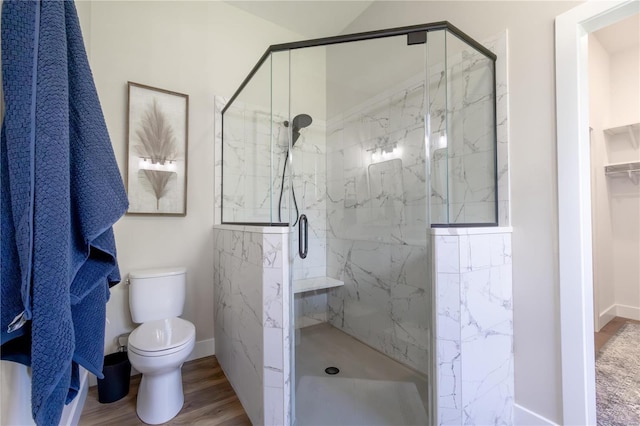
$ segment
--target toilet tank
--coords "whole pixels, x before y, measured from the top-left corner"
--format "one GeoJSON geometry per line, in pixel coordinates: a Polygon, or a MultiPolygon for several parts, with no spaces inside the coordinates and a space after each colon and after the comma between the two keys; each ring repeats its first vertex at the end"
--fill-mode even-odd
{"type": "Polygon", "coordinates": [[[129,272],[129,303],[132,320],[136,323],[142,323],[150,321],[175,317],[182,315],[185,300],[186,280],[186,268],[182,267],[175,268],[139,270],[129,272]]]}

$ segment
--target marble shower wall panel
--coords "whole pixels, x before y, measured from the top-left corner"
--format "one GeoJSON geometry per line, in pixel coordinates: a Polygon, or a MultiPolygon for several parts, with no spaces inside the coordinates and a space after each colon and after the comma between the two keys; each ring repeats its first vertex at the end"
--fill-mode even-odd
{"type": "MultiPolygon", "coordinates": [[[[436,335],[437,343],[436,355],[437,359],[438,407],[439,425],[462,425],[462,396],[461,351],[460,306],[460,278],[458,273],[443,273],[439,272],[436,279],[437,287],[436,293],[437,319],[436,335]]],[[[437,244],[451,244],[452,242],[445,243],[441,241],[437,244]]]]}
{"type": "Polygon", "coordinates": [[[461,338],[462,366],[463,419],[465,423],[482,424],[490,421],[499,424],[512,424],[514,396],[513,367],[512,275],[511,258],[511,234],[485,234],[461,236],[461,338]]]}
{"type": "MultiPolygon", "coordinates": [[[[223,215],[226,220],[237,220],[239,210],[244,208],[245,204],[244,197],[244,172],[243,168],[244,158],[243,148],[244,144],[243,137],[244,137],[243,112],[240,108],[234,108],[227,111],[225,117],[225,125],[224,132],[226,145],[224,151],[226,157],[225,164],[234,164],[233,168],[225,165],[225,178],[227,182],[223,192],[224,196],[224,200],[220,199],[224,205],[225,211],[223,215]]],[[[218,158],[220,166],[222,165],[222,142],[220,142],[221,149],[218,158]]],[[[220,138],[222,138],[222,125],[221,125],[220,138]]],[[[221,180],[218,180],[218,184],[222,185],[221,180]]],[[[220,104],[220,110],[225,106],[220,104]]]]}
{"type": "Polygon", "coordinates": [[[221,224],[222,218],[222,135],[223,131],[222,124],[222,110],[227,102],[226,98],[219,96],[214,96],[214,225],[218,225],[221,224]]]}
{"type": "Polygon", "coordinates": [[[381,94],[357,107],[335,116],[328,121],[327,151],[327,198],[328,236],[348,239],[381,241],[413,245],[421,245],[427,224],[425,214],[426,192],[425,188],[426,176],[424,134],[424,82],[409,81],[400,87],[381,94]]]}
{"type": "Polygon", "coordinates": [[[262,317],[263,313],[262,292],[262,274],[261,241],[254,234],[237,231],[214,229],[214,269],[216,273],[214,278],[216,353],[220,363],[236,392],[252,422],[259,422],[263,417],[262,396],[263,372],[262,317]]]}
{"type": "Polygon", "coordinates": [[[345,285],[328,291],[328,322],[402,363],[422,372],[427,373],[428,333],[428,309],[427,290],[428,280],[426,242],[426,178],[424,132],[425,97],[423,79],[417,78],[382,93],[356,107],[335,116],[328,121],[327,150],[327,276],[344,281],[345,285]]]}
{"type": "Polygon", "coordinates": [[[443,224],[448,223],[447,207],[448,203],[448,156],[447,152],[446,115],[447,110],[446,101],[447,82],[443,64],[437,64],[429,67],[429,112],[432,138],[431,143],[431,202],[430,206],[431,212],[431,223],[443,224]]]}
{"type": "Polygon", "coordinates": [[[288,234],[262,234],[263,256],[262,260],[263,274],[263,300],[264,314],[262,322],[263,328],[262,342],[264,349],[264,424],[270,426],[276,426],[288,424],[290,397],[290,315],[289,311],[291,294],[290,293],[288,266],[288,234]]]}
{"type": "Polygon", "coordinates": [[[457,55],[448,58],[447,81],[447,122],[449,194],[449,223],[495,223],[495,150],[493,106],[493,75],[491,61],[475,50],[468,48],[457,55]]]}
{"type": "Polygon", "coordinates": [[[479,228],[475,229],[460,229],[456,231],[438,230],[433,237],[436,263],[437,334],[436,338],[438,374],[438,421],[439,425],[464,424],[512,424],[514,402],[511,245],[510,228],[479,228]]]}
{"type": "Polygon", "coordinates": [[[427,255],[425,247],[405,246],[377,242],[331,239],[328,257],[328,270],[330,275],[345,282],[344,286],[332,289],[328,292],[328,321],[333,325],[400,362],[426,374],[428,370],[427,358],[429,337],[428,326],[429,322],[427,285],[428,281],[427,255]]]}
{"type": "Polygon", "coordinates": [[[509,113],[508,68],[507,30],[484,41],[484,45],[497,55],[496,68],[496,120],[497,126],[496,130],[497,142],[498,206],[498,222],[499,226],[510,226],[510,187],[509,164],[509,152],[508,148],[509,140],[509,113]]]}
{"type": "MultiPolygon", "coordinates": [[[[327,167],[326,171],[328,225],[334,227],[333,223],[344,221],[344,227],[336,226],[333,234],[342,235],[343,228],[351,229],[351,225],[355,225],[357,217],[354,211],[337,211],[337,207],[353,208],[368,197],[365,174],[356,172],[363,167],[358,165],[359,153],[363,153],[360,141],[369,139],[372,121],[359,117],[359,111],[367,109],[365,105],[329,119],[327,126],[327,167]],[[346,126],[344,116],[354,115],[351,125],[346,126]],[[345,179],[344,157],[346,153],[349,162],[345,179]]],[[[509,133],[508,112],[508,65],[507,30],[484,40],[483,44],[497,55],[496,70],[496,92],[498,183],[498,218],[500,226],[509,226],[510,220],[508,150],[509,133]]],[[[433,153],[432,174],[432,219],[432,223],[446,223],[446,198],[447,158],[444,151],[433,153]]],[[[221,142],[222,128],[221,111],[226,103],[225,98],[216,95],[215,100],[215,200],[215,223],[220,223],[221,189],[221,142]]],[[[445,108],[440,91],[446,90],[446,84],[435,77],[443,71],[433,66],[430,72],[432,130],[443,130],[445,125],[445,108]]],[[[274,152],[273,176],[274,198],[279,193],[283,161],[286,151],[286,135],[281,134],[274,139],[278,147],[274,152]]],[[[405,103],[405,108],[390,107],[389,123],[391,131],[398,122],[410,123],[423,115],[410,111],[419,105],[415,96],[416,103],[405,103]],[[405,115],[406,120],[398,120],[397,114],[405,115]]],[[[239,220],[237,212],[243,201],[231,196],[240,192],[225,192],[225,205],[231,208],[224,213],[227,220],[239,220]]],[[[405,96],[403,90],[396,90],[398,100],[404,100],[405,96]]],[[[235,140],[245,131],[236,127],[235,140]]],[[[375,98],[379,100],[389,96],[390,92],[375,98]]],[[[456,213],[461,215],[462,209],[459,203],[456,213]]],[[[418,173],[415,178],[419,180],[425,175],[418,173]]],[[[280,118],[274,120],[276,126],[281,124],[280,118]]],[[[378,127],[385,126],[384,119],[378,127]]],[[[272,203],[277,209],[277,199],[272,203]]],[[[240,185],[241,179],[235,180],[240,185]]]]}
{"type": "MultiPolygon", "coordinates": [[[[288,284],[288,234],[255,232],[242,227],[219,226],[214,229],[214,298],[216,345],[216,352],[219,362],[242,403],[253,424],[279,425],[286,424],[289,408],[290,379],[289,304],[290,293],[288,284]]],[[[262,228],[276,233],[277,228],[262,228]]]]}
{"type": "Polygon", "coordinates": [[[436,275],[435,291],[436,295],[436,351],[438,406],[438,425],[462,425],[462,362],[461,339],[460,250],[460,239],[458,235],[434,235],[433,240],[436,275]]]}
{"type": "MultiPolygon", "coordinates": [[[[305,214],[308,219],[308,256],[302,260],[297,253],[294,258],[293,269],[293,279],[300,279],[326,276],[326,248],[327,218],[326,214],[327,198],[326,122],[314,119],[312,125],[301,130],[299,139],[293,149],[293,179],[299,214],[305,214]]],[[[293,247],[298,247],[298,229],[292,234],[293,242],[293,247]]]]}
{"type": "MultiPolygon", "coordinates": [[[[494,217],[493,193],[492,186],[494,181],[492,139],[489,134],[492,117],[484,116],[486,112],[491,112],[490,99],[485,98],[489,84],[489,69],[477,62],[478,54],[448,57],[449,73],[449,82],[442,64],[436,64],[429,69],[430,108],[432,137],[431,188],[431,223],[478,223],[494,217]],[[447,112],[449,116],[449,134],[447,135],[447,112]],[[445,146],[449,141],[449,151],[437,146],[445,146]],[[449,110],[445,103],[449,95],[449,110]],[[450,212],[446,209],[450,202],[450,212]]],[[[509,203],[508,138],[507,35],[506,31],[483,41],[483,45],[496,54],[496,115],[498,211],[498,222],[500,226],[508,226],[510,222],[509,203]]]]}
{"type": "Polygon", "coordinates": [[[327,322],[327,308],[328,300],[327,298],[328,290],[317,290],[296,294],[295,297],[295,306],[296,328],[303,328],[325,322],[327,322]]]}
{"type": "Polygon", "coordinates": [[[462,296],[461,329],[463,417],[466,424],[486,424],[490,422],[507,425],[512,424],[514,396],[513,371],[513,338],[511,284],[511,265],[501,265],[462,274],[461,292],[462,296]]]}
{"type": "MultiPolygon", "coordinates": [[[[277,214],[277,198],[281,185],[281,178],[287,146],[287,130],[282,123],[287,119],[281,114],[272,114],[267,110],[235,101],[224,114],[224,147],[215,151],[217,160],[224,154],[224,219],[228,222],[258,222],[267,223],[272,221],[272,213],[277,214]]],[[[215,124],[217,129],[222,127],[221,111],[224,107],[226,101],[220,97],[215,98],[215,124]]],[[[222,132],[216,131],[216,143],[222,145],[222,132]]],[[[216,174],[216,178],[222,178],[221,174],[216,174]]]]}

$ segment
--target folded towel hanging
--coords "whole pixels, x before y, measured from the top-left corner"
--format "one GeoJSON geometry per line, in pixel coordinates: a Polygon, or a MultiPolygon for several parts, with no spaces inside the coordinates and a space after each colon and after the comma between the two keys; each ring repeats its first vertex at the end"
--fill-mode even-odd
{"type": "Polygon", "coordinates": [[[75,6],[72,1],[4,0],[2,7],[2,77],[6,108],[0,144],[2,229],[2,305],[1,316],[2,358],[32,366],[32,414],[37,424],[58,424],[65,401],[69,402],[78,392],[78,363],[102,378],[105,312],[110,286],[120,281],[112,226],[127,210],[127,198],[106,127],[85,51],[75,6]]]}

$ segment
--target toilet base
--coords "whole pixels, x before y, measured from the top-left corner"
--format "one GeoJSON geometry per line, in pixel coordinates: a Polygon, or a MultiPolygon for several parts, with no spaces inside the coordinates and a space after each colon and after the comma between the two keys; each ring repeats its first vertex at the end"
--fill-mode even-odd
{"type": "Polygon", "coordinates": [[[171,371],[160,374],[143,374],[138,391],[136,410],[138,417],[144,422],[148,424],[159,424],[164,423],[176,416],[180,411],[184,403],[184,398],[181,371],[182,364],[180,367],[171,371]]]}

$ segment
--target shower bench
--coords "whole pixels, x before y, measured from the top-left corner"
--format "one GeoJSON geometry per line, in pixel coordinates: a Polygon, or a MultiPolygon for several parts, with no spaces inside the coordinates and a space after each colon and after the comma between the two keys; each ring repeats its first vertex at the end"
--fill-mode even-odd
{"type": "Polygon", "coordinates": [[[319,290],[336,287],[343,286],[345,282],[324,276],[318,277],[302,279],[294,280],[293,282],[294,294],[302,293],[303,292],[319,290]]]}

